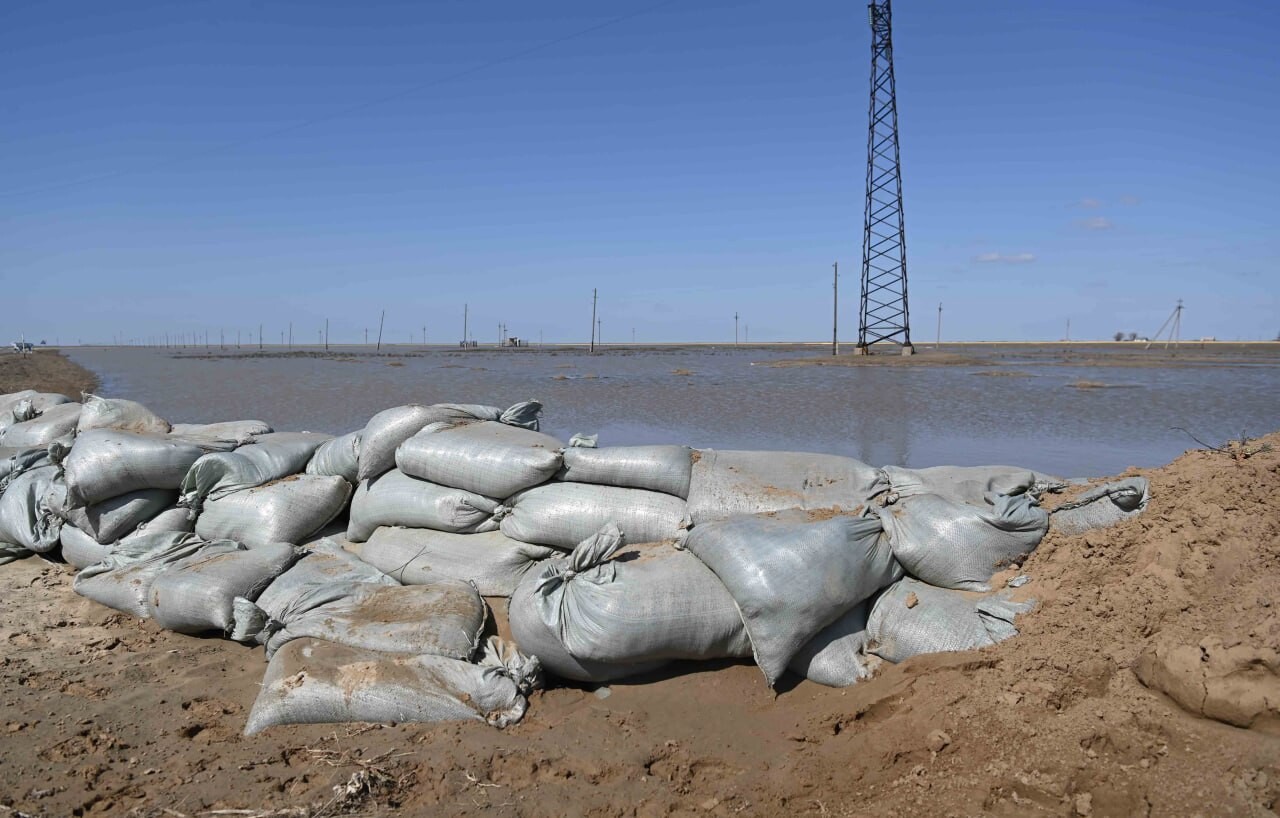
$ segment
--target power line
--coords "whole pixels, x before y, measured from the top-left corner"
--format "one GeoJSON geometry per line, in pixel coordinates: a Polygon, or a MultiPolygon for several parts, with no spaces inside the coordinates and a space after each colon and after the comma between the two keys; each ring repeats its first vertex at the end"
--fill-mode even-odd
{"type": "Polygon", "coordinates": [[[556,38],[417,85],[253,136],[225,143],[206,150],[158,161],[150,166],[112,171],[105,173],[41,187],[11,191],[0,191],[0,198],[34,195],[166,168],[190,161],[218,154],[258,142],[291,133],[318,124],[338,119],[490,69],[645,15],[674,4],[676,0],[663,1],[556,38]]]}

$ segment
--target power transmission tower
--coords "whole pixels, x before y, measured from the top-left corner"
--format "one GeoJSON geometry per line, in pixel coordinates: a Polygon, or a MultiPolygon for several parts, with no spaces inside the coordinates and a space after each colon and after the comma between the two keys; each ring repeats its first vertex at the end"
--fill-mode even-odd
{"type": "Polygon", "coordinates": [[[910,339],[907,287],[906,251],[896,97],[891,29],[891,0],[869,4],[869,18],[872,34],[869,122],[858,348],[863,354],[869,353],[872,345],[884,341],[901,343],[905,355],[914,352],[910,339]]]}
{"type": "Polygon", "coordinates": [[[1170,342],[1173,342],[1176,351],[1180,340],[1180,331],[1181,315],[1184,308],[1182,300],[1178,299],[1175,309],[1148,342],[1144,349],[1149,349],[1153,343],[1157,343],[1168,326],[1170,332],[1166,338],[1164,347],[1167,351],[1170,342]]]}

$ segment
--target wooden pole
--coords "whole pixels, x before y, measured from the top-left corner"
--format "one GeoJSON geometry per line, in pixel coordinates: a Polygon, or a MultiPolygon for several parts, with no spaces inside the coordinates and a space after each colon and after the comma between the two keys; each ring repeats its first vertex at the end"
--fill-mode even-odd
{"type": "Polygon", "coordinates": [[[385,318],[385,309],[383,309],[381,313],[378,335],[377,346],[377,351],[380,352],[385,318]]]}

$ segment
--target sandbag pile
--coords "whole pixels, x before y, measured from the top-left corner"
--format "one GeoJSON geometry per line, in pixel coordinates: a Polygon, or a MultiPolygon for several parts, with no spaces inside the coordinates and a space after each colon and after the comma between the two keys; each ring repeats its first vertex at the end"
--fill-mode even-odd
{"type": "Polygon", "coordinates": [[[276,432],[260,421],[174,425],[135,402],[84,394],[81,400],[29,391],[0,396],[0,563],[39,553],[80,568],[74,590],[90,599],[181,633],[210,634],[264,647],[270,664],[246,733],[289,722],[477,720],[500,726],[519,720],[544,671],[568,681],[597,683],[651,673],[674,661],[753,660],[771,687],[788,671],[828,686],[846,686],[871,676],[878,665],[930,652],[981,648],[1016,634],[1014,618],[1034,603],[990,584],[995,573],[1020,564],[1052,527],[1071,533],[1127,519],[1145,509],[1149,488],[1141,477],[1097,487],[1047,513],[1038,499],[1068,486],[1057,478],[1014,467],[877,468],[843,456],[804,453],[697,450],[677,445],[597,447],[595,436],[575,435],[567,444],[539,430],[541,403],[405,405],[379,412],[361,429],[339,436],[276,432]],[[494,597],[503,597],[515,646],[491,638],[494,597]]]}

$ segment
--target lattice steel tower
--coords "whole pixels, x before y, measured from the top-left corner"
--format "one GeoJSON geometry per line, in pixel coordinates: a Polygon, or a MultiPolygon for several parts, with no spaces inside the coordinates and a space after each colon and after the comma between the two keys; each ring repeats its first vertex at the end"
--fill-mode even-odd
{"type": "Polygon", "coordinates": [[[872,345],[884,341],[901,343],[905,351],[914,351],[910,339],[907,287],[906,253],[897,112],[891,36],[891,0],[868,5],[872,39],[868,148],[858,349],[867,354],[872,345]]]}

